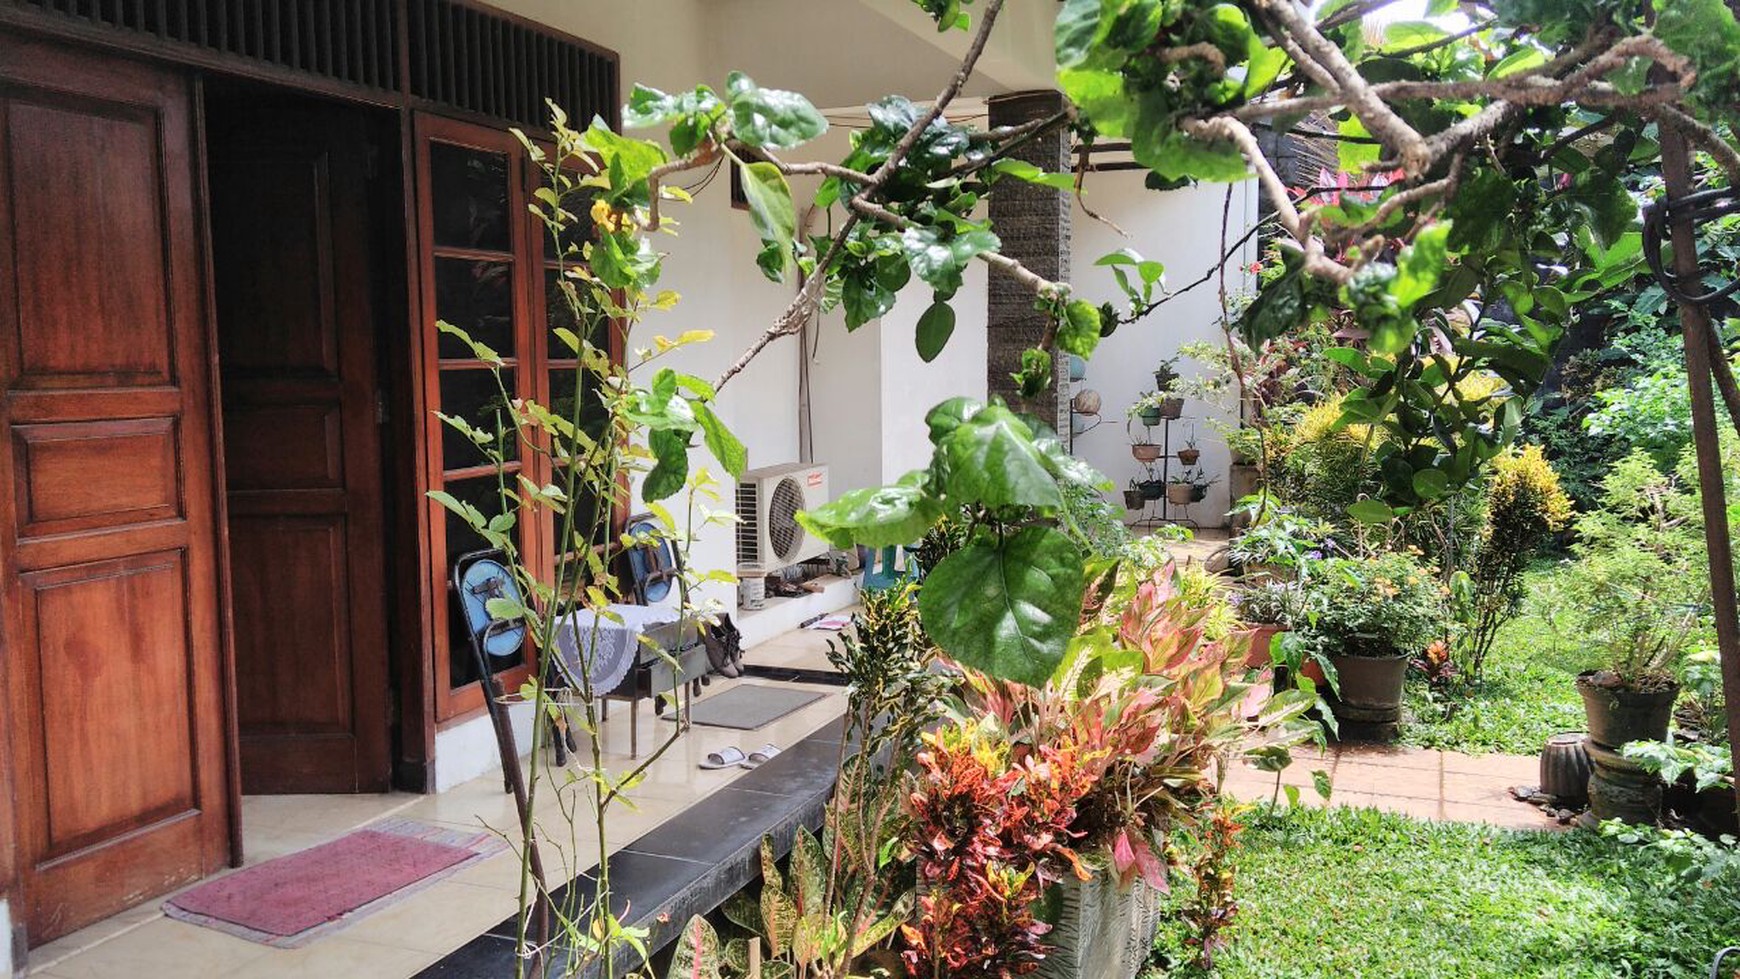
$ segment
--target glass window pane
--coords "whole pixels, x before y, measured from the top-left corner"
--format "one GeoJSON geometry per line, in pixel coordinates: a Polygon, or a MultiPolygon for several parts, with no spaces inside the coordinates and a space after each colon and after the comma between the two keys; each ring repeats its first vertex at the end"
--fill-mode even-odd
{"type": "Polygon", "coordinates": [[[596,189],[588,187],[572,190],[565,195],[565,209],[574,215],[574,219],[563,232],[561,243],[566,255],[559,254],[556,237],[542,221],[536,221],[535,228],[541,240],[544,257],[551,262],[560,258],[571,264],[579,264],[581,245],[594,239],[596,228],[590,214],[591,202],[597,193],[596,189]]]}
{"type": "MultiPolygon", "coordinates": [[[[512,288],[513,272],[510,264],[435,257],[434,264],[436,317],[463,329],[475,340],[488,346],[505,359],[515,357],[512,288]]],[[[438,355],[443,359],[475,359],[475,353],[458,338],[442,332],[438,339],[438,355]]]]}
{"type": "Polygon", "coordinates": [[[508,217],[509,162],[507,155],[432,141],[430,145],[431,186],[429,196],[433,220],[434,245],[506,252],[511,250],[508,217]]]}
{"type": "MultiPolygon", "coordinates": [[[[546,335],[548,356],[553,360],[576,359],[577,353],[554,332],[558,328],[565,328],[590,341],[595,346],[605,349],[608,339],[606,328],[609,320],[599,311],[583,307],[577,311],[561,286],[559,272],[555,269],[545,269],[545,306],[547,325],[546,335]]],[[[582,291],[578,297],[584,302],[588,297],[582,291]]]]}
{"type": "MultiPolygon", "coordinates": [[[[450,686],[456,688],[478,681],[479,675],[468,635],[468,626],[456,595],[449,588],[447,601],[449,620],[450,686]]],[[[503,512],[504,507],[495,476],[448,481],[443,488],[457,499],[472,504],[488,517],[503,512]]],[[[462,555],[489,546],[463,520],[443,508],[446,530],[446,571],[450,574],[455,562],[462,555]]],[[[492,672],[500,672],[524,662],[524,649],[518,655],[511,657],[491,657],[492,672]]]]}
{"type": "MultiPolygon", "coordinates": [[[[517,459],[518,441],[514,436],[513,424],[494,374],[488,369],[447,369],[440,372],[441,412],[466,419],[475,428],[493,435],[499,428],[506,436],[503,447],[507,459],[517,459]]],[[[443,469],[452,470],[487,464],[489,460],[479,447],[451,426],[437,420],[442,429],[443,469]]],[[[500,382],[511,392],[515,391],[515,371],[503,368],[500,382]]]]}

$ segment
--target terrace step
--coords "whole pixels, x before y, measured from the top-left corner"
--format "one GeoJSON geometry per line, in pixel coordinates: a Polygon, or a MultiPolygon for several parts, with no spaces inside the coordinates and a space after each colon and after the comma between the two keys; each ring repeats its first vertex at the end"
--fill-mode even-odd
{"type": "MultiPolygon", "coordinates": [[[[609,857],[613,910],[629,926],[649,929],[648,950],[653,953],[670,943],[693,914],[707,914],[760,875],[759,845],[764,836],[771,837],[777,855],[788,853],[798,825],[818,829],[837,778],[844,716],[837,717],[769,761],[663,823],[609,857]]],[[[493,927],[418,974],[417,979],[496,979],[514,975],[517,914],[493,927]]],[[[588,871],[556,891],[556,904],[563,904],[576,887],[583,904],[596,892],[596,872],[588,871]]],[[[623,947],[616,956],[618,975],[638,966],[634,951],[623,947]]],[[[596,963],[580,975],[590,977],[599,973],[596,963]]],[[[551,974],[561,974],[552,962],[551,974]]]]}

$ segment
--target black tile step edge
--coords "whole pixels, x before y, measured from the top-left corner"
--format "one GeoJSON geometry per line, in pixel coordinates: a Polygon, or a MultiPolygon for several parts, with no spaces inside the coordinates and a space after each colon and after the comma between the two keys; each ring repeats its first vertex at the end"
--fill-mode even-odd
{"type": "Polygon", "coordinates": [[[779,681],[840,686],[850,685],[847,679],[842,673],[831,670],[822,670],[798,667],[786,667],[759,665],[742,665],[741,670],[743,676],[759,679],[766,679],[779,681]]]}
{"type": "MultiPolygon", "coordinates": [[[[677,814],[610,857],[613,892],[630,910],[629,926],[649,928],[648,953],[656,952],[671,942],[691,916],[713,911],[730,896],[760,876],[759,846],[763,836],[771,836],[776,854],[788,854],[797,826],[818,830],[837,776],[844,719],[843,714],[764,764],[677,814]],[[738,819],[747,809],[753,816],[749,825],[738,819]]],[[[515,975],[514,937],[518,918],[510,917],[416,975],[415,979],[508,979],[515,975]]],[[[617,955],[618,976],[640,965],[634,951],[622,948],[617,955]]],[[[569,885],[590,892],[595,886],[595,876],[588,872],[557,891],[558,899],[569,885]]],[[[600,972],[596,963],[579,975],[590,979],[600,972]]],[[[548,974],[561,975],[553,963],[548,974]]]]}

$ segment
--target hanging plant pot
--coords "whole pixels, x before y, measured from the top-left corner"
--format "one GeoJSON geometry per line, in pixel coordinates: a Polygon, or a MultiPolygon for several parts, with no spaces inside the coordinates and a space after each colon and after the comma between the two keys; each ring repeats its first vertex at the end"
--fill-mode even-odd
{"type": "Polygon", "coordinates": [[[1069,380],[1074,381],[1079,381],[1085,378],[1087,366],[1086,360],[1078,355],[1071,354],[1069,357],[1069,380]]]}
{"type": "Polygon", "coordinates": [[[1162,447],[1156,444],[1148,443],[1138,443],[1131,446],[1132,455],[1137,461],[1145,464],[1157,461],[1162,453],[1162,447]]]}
{"type": "Polygon", "coordinates": [[[1176,420],[1182,416],[1184,404],[1184,398],[1168,398],[1163,400],[1158,410],[1161,418],[1176,420]]]}
{"type": "Polygon", "coordinates": [[[1171,483],[1166,486],[1166,497],[1169,503],[1180,506],[1188,505],[1192,500],[1195,488],[1191,483],[1171,483]]]}
{"type": "Polygon", "coordinates": [[[1206,499],[1208,488],[1208,484],[1192,484],[1192,491],[1190,495],[1190,502],[1197,503],[1204,501],[1206,499]]]}
{"type": "Polygon", "coordinates": [[[1179,461],[1186,466],[1192,466],[1196,465],[1200,458],[1201,453],[1200,449],[1190,448],[1179,449],[1177,454],[1179,461]]]}
{"type": "Polygon", "coordinates": [[[1158,500],[1165,494],[1166,484],[1159,479],[1138,482],[1138,489],[1143,499],[1149,501],[1158,500]]]}
{"type": "Polygon", "coordinates": [[[1141,510],[1145,504],[1146,500],[1143,493],[1140,489],[1127,489],[1123,491],[1124,504],[1128,510],[1141,510]]]}
{"type": "Polygon", "coordinates": [[[1138,418],[1145,427],[1153,427],[1160,424],[1162,420],[1161,409],[1157,407],[1140,410],[1138,418]]]}

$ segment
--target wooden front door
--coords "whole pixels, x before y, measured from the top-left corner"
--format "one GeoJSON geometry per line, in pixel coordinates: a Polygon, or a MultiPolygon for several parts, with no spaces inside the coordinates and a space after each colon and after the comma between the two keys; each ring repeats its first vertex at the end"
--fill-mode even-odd
{"type": "Polygon", "coordinates": [[[0,36],[0,449],[0,583],[4,596],[4,654],[1,658],[12,786],[17,833],[13,853],[30,942],[41,943],[215,870],[228,860],[231,812],[220,600],[206,301],[188,80],[175,73],[0,36]]]}
{"type": "Polygon", "coordinates": [[[247,793],[385,791],[389,780],[388,673],[381,474],[371,277],[368,120],[355,111],[298,100],[274,104],[247,97],[230,110],[214,99],[208,117],[215,289],[220,351],[242,782],[247,793]]]}

